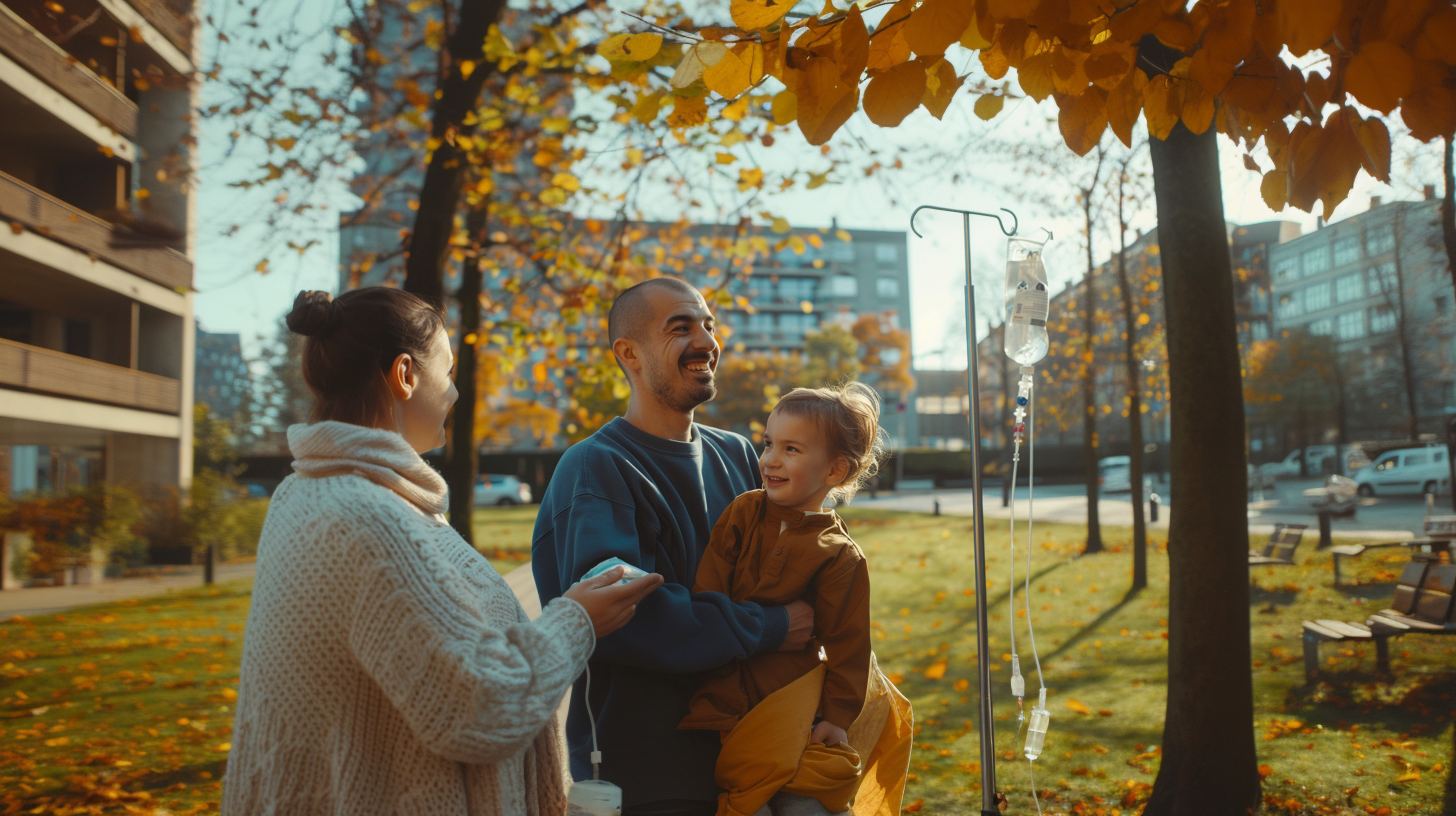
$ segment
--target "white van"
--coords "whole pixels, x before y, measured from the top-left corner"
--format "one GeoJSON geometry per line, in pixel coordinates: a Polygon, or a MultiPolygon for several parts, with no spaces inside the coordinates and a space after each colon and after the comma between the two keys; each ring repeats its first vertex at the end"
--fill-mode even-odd
{"type": "Polygon", "coordinates": [[[1099,481],[1100,491],[1105,493],[1130,491],[1130,456],[1112,456],[1103,458],[1099,462],[1099,481]]]}
{"type": "Polygon", "coordinates": [[[1365,497],[1401,493],[1437,493],[1449,489],[1450,470],[1445,447],[1433,447],[1399,449],[1384,453],[1371,465],[1358,470],[1355,477],[1359,494],[1365,497]]]}

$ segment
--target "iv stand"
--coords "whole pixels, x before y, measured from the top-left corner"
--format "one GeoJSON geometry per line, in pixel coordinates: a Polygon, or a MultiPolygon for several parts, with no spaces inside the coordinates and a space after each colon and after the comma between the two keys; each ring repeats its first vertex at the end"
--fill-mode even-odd
{"type": "Polygon", "coordinates": [[[969,219],[971,215],[996,219],[1001,230],[1008,237],[1016,235],[1019,223],[1016,215],[1008,209],[1002,208],[1013,220],[1011,229],[1007,231],[1001,215],[924,205],[912,211],[910,227],[916,237],[923,237],[915,228],[915,216],[923,208],[962,214],[965,255],[965,295],[967,327],[968,373],[968,393],[970,397],[970,451],[972,472],[974,513],[973,526],[976,577],[977,655],[979,686],[979,745],[981,761],[981,816],[999,816],[998,799],[1005,801],[996,789],[994,732],[989,657],[985,564],[985,542],[980,455],[981,433],[979,411],[978,363],[976,349],[975,308],[969,219]]]}

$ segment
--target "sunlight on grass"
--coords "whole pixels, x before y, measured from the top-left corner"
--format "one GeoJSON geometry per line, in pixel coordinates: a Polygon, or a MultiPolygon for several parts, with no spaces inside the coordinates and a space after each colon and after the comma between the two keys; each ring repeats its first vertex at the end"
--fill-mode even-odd
{"type": "MultiPolygon", "coordinates": [[[[225,765],[250,583],[233,583],[43,617],[0,622],[0,812],[81,813],[182,813],[215,810],[225,765]]],[[[1358,620],[1387,604],[1403,554],[1372,555],[1348,563],[1355,586],[1332,590],[1329,556],[1304,546],[1297,567],[1257,568],[1252,594],[1255,731],[1269,813],[1435,813],[1444,799],[1452,756],[1452,694],[1456,692],[1456,661],[1445,638],[1411,637],[1392,643],[1393,682],[1375,678],[1373,646],[1326,644],[1321,651],[1326,681],[1304,687],[1299,621],[1323,617],[1358,620]]],[[[1140,811],[1158,767],[1166,672],[1166,555],[1156,545],[1149,554],[1150,588],[1128,599],[1131,563],[1126,530],[1105,530],[1111,552],[1079,559],[1083,529],[1064,525],[1037,526],[1032,602],[1052,716],[1046,750],[1035,771],[1046,813],[1123,814],[1140,811]]],[[[969,519],[849,509],[844,513],[872,565],[875,646],[882,664],[916,705],[918,728],[907,802],[930,814],[977,814],[980,759],[974,725],[975,637],[969,519]]],[[[997,522],[988,533],[991,616],[999,782],[1015,813],[1032,812],[1027,765],[1019,753],[1015,703],[1008,694],[1005,526],[997,522]]],[[[535,508],[479,510],[476,542],[502,573],[527,562],[535,508]]],[[[1028,689],[1034,696],[1037,679],[1022,629],[1017,638],[1028,689]]]]}

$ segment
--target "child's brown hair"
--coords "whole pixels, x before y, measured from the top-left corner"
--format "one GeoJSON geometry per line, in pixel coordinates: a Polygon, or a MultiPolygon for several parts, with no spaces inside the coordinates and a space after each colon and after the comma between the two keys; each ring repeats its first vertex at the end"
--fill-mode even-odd
{"type": "Polygon", "coordinates": [[[781,398],[773,410],[811,419],[823,432],[832,457],[843,458],[849,466],[845,481],[829,492],[829,497],[847,503],[869,479],[876,474],[884,454],[883,433],[879,426],[879,396],[874,389],[860,382],[850,382],[842,385],[818,388],[798,388],[781,398]]]}

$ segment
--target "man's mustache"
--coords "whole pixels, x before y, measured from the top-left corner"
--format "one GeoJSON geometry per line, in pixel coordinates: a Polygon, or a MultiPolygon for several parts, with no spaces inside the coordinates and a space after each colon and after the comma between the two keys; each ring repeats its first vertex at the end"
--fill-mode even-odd
{"type": "Polygon", "coordinates": [[[681,357],[679,363],[681,367],[691,363],[698,362],[707,362],[711,364],[714,360],[716,355],[710,352],[704,353],[686,353],[681,357]]]}

